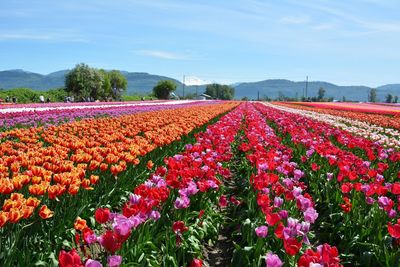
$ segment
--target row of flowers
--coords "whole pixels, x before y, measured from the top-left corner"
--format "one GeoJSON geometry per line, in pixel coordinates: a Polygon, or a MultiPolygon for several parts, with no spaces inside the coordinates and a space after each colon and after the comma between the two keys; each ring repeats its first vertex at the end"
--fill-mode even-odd
{"type": "MultiPolygon", "coordinates": [[[[293,151],[282,144],[282,140],[276,136],[273,129],[267,125],[265,119],[253,106],[248,106],[245,116],[244,138],[237,148],[243,152],[251,167],[249,182],[253,189],[249,192],[256,197],[247,196],[243,198],[255,201],[262,215],[257,218],[250,218],[254,223],[254,232],[258,238],[254,245],[253,254],[248,258],[255,259],[266,253],[265,259],[267,267],[281,267],[284,263],[282,259],[288,264],[296,262],[298,266],[311,266],[310,264],[321,266],[341,266],[337,249],[327,244],[321,245],[314,249],[310,241],[312,235],[312,226],[318,218],[318,213],[315,208],[315,203],[312,197],[307,191],[307,186],[302,179],[306,174],[300,170],[298,164],[292,160],[293,151]]],[[[241,235],[247,235],[244,231],[241,235]]],[[[247,206],[252,207],[252,203],[247,206]]]]}
{"type": "MultiPolygon", "coordinates": [[[[3,133],[3,141],[0,147],[0,200],[4,200],[0,216],[0,227],[4,226],[7,222],[16,223],[22,219],[26,219],[32,216],[36,207],[49,200],[58,200],[63,194],[76,195],[80,189],[91,190],[100,180],[99,175],[104,178],[110,172],[115,178],[130,166],[139,163],[138,156],[142,156],[160,146],[169,144],[187,134],[196,128],[206,123],[211,119],[235,107],[237,103],[230,103],[166,110],[129,115],[113,118],[88,119],[56,126],[51,126],[46,129],[39,128],[15,129],[3,133]]],[[[46,206],[42,205],[39,214],[44,220],[54,215],[46,206]]]]}
{"type": "Polygon", "coordinates": [[[31,126],[47,126],[62,123],[71,122],[77,119],[88,118],[94,118],[104,116],[114,117],[142,112],[147,112],[161,110],[194,106],[215,103],[219,103],[216,101],[181,102],[175,101],[175,102],[135,103],[111,103],[106,105],[102,104],[92,105],[77,105],[41,107],[30,107],[14,109],[7,110],[0,110],[0,126],[7,129],[18,126],[30,127],[31,126]]]}
{"type": "Polygon", "coordinates": [[[329,222],[319,227],[329,236],[328,240],[336,240],[340,236],[343,244],[342,248],[348,253],[358,253],[362,255],[374,255],[376,262],[396,264],[396,245],[382,245],[386,237],[393,238],[394,243],[400,236],[399,232],[398,213],[400,205],[398,205],[399,185],[398,179],[399,175],[400,153],[392,149],[384,149],[380,145],[329,125],[305,117],[297,114],[285,112],[271,106],[258,105],[257,109],[272,123],[283,140],[293,149],[294,153],[306,166],[304,170],[309,172],[308,183],[320,204],[324,209],[325,216],[329,216],[333,223],[328,228],[329,222]],[[372,236],[365,226],[369,229],[376,229],[379,233],[372,236]],[[363,150],[361,157],[354,154],[355,150],[363,150]],[[335,226],[333,222],[340,223],[341,227],[335,226]],[[356,237],[359,243],[353,243],[356,237]],[[327,234],[328,230],[335,234],[327,234]],[[339,142],[335,144],[334,139],[339,142]],[[363,243],[363,246],[356,245],[363,243]]]}
{"type": "MultiPolygon", "coordinates": [[[[64,102],[36,103],[17,104],[11,103],[4,103],[0,106],[0,110],[20,109],[24,109],[47,108],[68,107],[72,107],[76,106],[81,107],[86,107],[102,105],[115,105],[115,106],[127,104],[127,103],[134,104],[139,103],[138,101],[125,101],[123,102],[118,101],[114,102],[64,102]]],[[[155,103],[159,103],[168,102],[165,100],[152,100],[148,101],[140,101],[140,103],[151,104],[155,103]]]]}
{"type": "Polygon", "coordinates": [[[293,105],[294,109],[286,105],[276,105],[275,107],[280,110],[301,115],[315,120],[327,123],[333,126],[344,130],[354,135],[358,135],[364,138],[372,140],[377,142],[382,145],[395,148],[400,146],[400,131],[375,125],[362,121],[341,117],[337,115],[333,115],[327,114],[306,110],[299,109],[298,106],[293,105]]]}
{"type": "MultiPolygon", "coordinates": [[[[400,120],[398,116],[396,117],[385,115],[381,113],[369,113],[358,110],[351,111],[351,110],[334,109],[331,107],[322,108],[318,106],[313,107],[308,105],[308,103],[301,103],[275,102],[274,104],[305,110],[317,112],[319,113],[332,115],[368,123],[387,128],[400,129],[400,120]]],[[[385,131],[390,133],[390,129],[385,129],[385,131]]]]}
{"type": "MultiPolygon", "coordinates": [[[[230,171],[223,166],[232,158],[231,145],[239,129],[243,113],[243,105],[224,116],[216,123],[207,127],[206,131],[198,134],[194,144],[187,144],[183,152],[174,156],[164,159],[165,167],[159,166],[144,183],[136,187],[120,211],[112,212],[106,208],[100,208],[96,210],[94,217],[97,224],[89,228],[86,220],[78,218],[74,226],[78,232],[76,249],[67,252],[62,250],[59,254],[59,266],[67,266],[74,264],[78,266],[101,266],[105,264],[109,266],[118,266],[123,260],[122,255],[114,254],[125,246],[133,245],[140,248],[139,242],[132,242],[132,235],[140,236],[141,243],[155,242],[158,238],[155,233],[163,236],[173,234],[176,241],[167,249],[171,254],[184,247],[183,252],[191,262],[191,266],[202,266],[202,260],[196,257],[201,255],[201,250],[193,252],[195,248],[186,246],[186,239],[193,241],[193,235],[203,226],[203,222],[211,209],[205,210],[211,202],[220,202],[222,206],[226,201],[223,197],[219,198],[223,181],[230,178],[230,171]],[[198,215],[196,221],[190,218],[188,210],[195,211],[198,215]],[[164,221],[160,226],[155,223],[147,224],[145,223],[150,221],[164,221]],[[149,236],[146,229],[145,224],[150,227],[153,234],[149,236]],[[157,232],[154,228],[158,227],[163,229],[157,232]]],[[[168,237],[161,239],[161,244],[153,244],[157,247],[169,246],[168,237]]],[[[170,263],[176,265],[187,264],[177,256],[178,259],[170,263]]],[[[141,256],[140,262],[146,259],[149,255],[141,256]]],[[[160,258],[167,258],[171,255],[161,255],[160,258]]],[[[127,258],[125,262],[136,260],[127,258]]]]}
{"type": "Polygon", "coordinates": [[[376,103],[355,103],[345,102],[347,103],[339,102],[297,102],[296,104],[307,106],[315,107],[323,109],[329,109],[349,111],[353,111],[358,112],[376,114],[393,115],[398,116],[400,111],[399,106],[382,104],[376,103]]]}

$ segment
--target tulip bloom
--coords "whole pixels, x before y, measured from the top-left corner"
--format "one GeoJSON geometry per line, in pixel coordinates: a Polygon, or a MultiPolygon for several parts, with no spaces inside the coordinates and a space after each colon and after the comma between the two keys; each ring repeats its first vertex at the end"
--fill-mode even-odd
{"type": "Polygon", "coordinates": [[[98,208],[95,213],[95,218],[98,223],[101,224],[108,222],[110,218],[110,210],[107,208],[98,208]]]}
{"type": "Polygon", "coordinates": [[[260,226],[255,229],[256,234],[258,237],[265,238],[267,236],[268,232],[268,227],[266,226],[260,226]]]}
{"type": "Polygon", "coordinates": [[[46,219],[51,218],[54,214],[54,212],[49,209],[46,205],[44,205],[40,208],[39,215],[42,219],[46,219]]]}
{"type": "Polygon", "coordinates": [[[116,267],[120,266],[120,265],[122,262],[122,256],[118,255],[112,255],[107,258],[107,265],[110,267],[116,267]]]}
{"type": "Polygon", "coordinates": [[[83,267],[80,256],[77,253],[74,249],[69,252],[66,252],[63,250],[60,251],[58,259],[60,267],[68,267],[72,266],[77,267],[83,267]]]}
{"type": "Polygon", "coordinates": [[[200,259],[194,258],[190,264],[190,267],[202,267],[203,265],[203,261],[200,259]]]}
{"type": "Polygon", "coordinates": [[[284,264],[283,263],[280,259],[278,255],[271,253],[273,252],[268,252],[266,256],[266,267],[280,267],[284,264]]]}

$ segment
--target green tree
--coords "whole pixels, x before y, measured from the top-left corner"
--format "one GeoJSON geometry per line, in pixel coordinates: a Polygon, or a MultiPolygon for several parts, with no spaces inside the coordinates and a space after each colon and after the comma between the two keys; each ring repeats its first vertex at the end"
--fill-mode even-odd
{"type": "Polygon", "coordinates": [[[377,102],[377,94],[376,89],[371,89],[369,93],[369,97],[368,98],[369,102],[377,102]]]}
{"type": "Polygon", "coordinates": [[[320,101],[324,98],[326,91],[323,87],[320,87],[318,91],[318,100],[320,101]]]}
{"type": "Polygon", "coordinates": [[[393,95],[389,93],[386,97],[386,101],[384,102],[388,103],[392,103],[393,97],[393,95]]]}
{"type": "Polygon", "coordinates": [[[169,80],[160,80],[153,89],[153,92],[155,96],[159,99],[168,99],[171,92],[175,91],[177,86],[173,81],[169,80]]]}
{"type": "Polygon", "coordinates": [[[99,94],[99,98],[103,100],[107,100],[107,98],[113,97],[112,92],[111,84],[108,72],[103,69],[100,69],[99,72],[101,74],[103,81],[102,87],[101,89],[101,93],[99,94]]]}
{"type": "Polygon", "coordinates": [[[111,96],[112,95],[114,99],[120,99],[123,92],[126,91],[127,87],[127,80],[123,74],[119,71],[117,70],[113,70],[109,72],[108,71],[108,76],[111,86],[112,92],[111,96]]]}
{"type": "Polygon", "coordinates": [[[233,87],[227,85],[223,85],[215,83],[213,84],[211,84],[207,85],[205,92],[205,94],[209,95],[215,99],[230,100],[234,98],[235,91],[233,87]]]}
{"type": "Polygon", "coordinates": [[[394,98],[393,103],[398,103],[398,97],[397,94],[394,98]]]}
{"type": "Polygon", "coordinates": [[[89,98],[98,99],[99,95],[102,95],[103,78],[101,73],[96,69],[90,67],[86,64],[82,63],[76,65],[74,69],[73,69],[66,75],[65,86],[67,92],[73,94],[77,99],[86,100],[89,98]]]}

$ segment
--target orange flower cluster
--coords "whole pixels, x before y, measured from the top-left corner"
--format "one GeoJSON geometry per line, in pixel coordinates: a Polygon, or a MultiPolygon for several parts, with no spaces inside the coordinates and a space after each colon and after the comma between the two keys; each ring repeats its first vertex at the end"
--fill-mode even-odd
{"type": "Polygon", "coordinates": [[[320,113],[343,117],[360,121],[366,122],[377,125],[383,127],[389,128],[400,129],[400,116],[395,116],[375,114],[367,113],[352,111],[334,110],[334,109],[310,107],[299,104],[278,102],[274,102],[274,104],[303,110],[312,111],[320,113]]]}
{"type": "MultiPolygon", "coordinates": [[[[4,202],[0,215],[0,228],[7,222],[17,223],[20,219],[30,217],[43,198],[54,199],[64,194],[76,195],[81,188],[91,190],[99,180],[99,176],[92,174],[93,170],[98,174],[109,170],[115,177],[126,169],[128,164],[139,164],[138,156],[142,156],[160,146],[166,145],[180,138],[196,128],[206,123],[211,119],[235,107],[239,103],[231,102],[226,103],[158,111],[127,115],[115,118],[108,118],[88,119],[45,128],[14,129],[0,134],[2,141],[0,148],[0,195],[11,195],[4,202]],[[27,189],[30,195],[26,200],[24,195],[16,192],[27,189]]],[[[53,212],[43,205],[38,214],[44,219],[52,217],[53,212]]],[[[150,162],[147,167],[152,167],[150,162]]]]}

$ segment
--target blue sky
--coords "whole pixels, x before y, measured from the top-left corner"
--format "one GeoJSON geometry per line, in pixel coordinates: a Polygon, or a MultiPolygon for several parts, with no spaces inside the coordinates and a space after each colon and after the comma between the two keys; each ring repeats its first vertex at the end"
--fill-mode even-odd
{"type": "Polygon", "coordinates": [[[72,68],[78,63],[83,62],[95,67],[109,69],[119,69],[134,72],[146,72],[174,77],[181,80],[183,75],[192,75],[208,81],[223,82],[254,81],[275,78],[284,78],[298,81],[304,79],[307,74],[311,80],[323,80],[342,85],[362,85],[376,86],[388,83],[400,83],[400,2],[396,0],[282,0],[278,1],[234,0],[195,1],[173,0],[116,0],[112,1],[96,0],[67,1],[41,0],[22,1],[18,0],[1,0],[0,5],[0,70],[13,69],[23,69],[44,74],[59,70],[72,68]]]}

